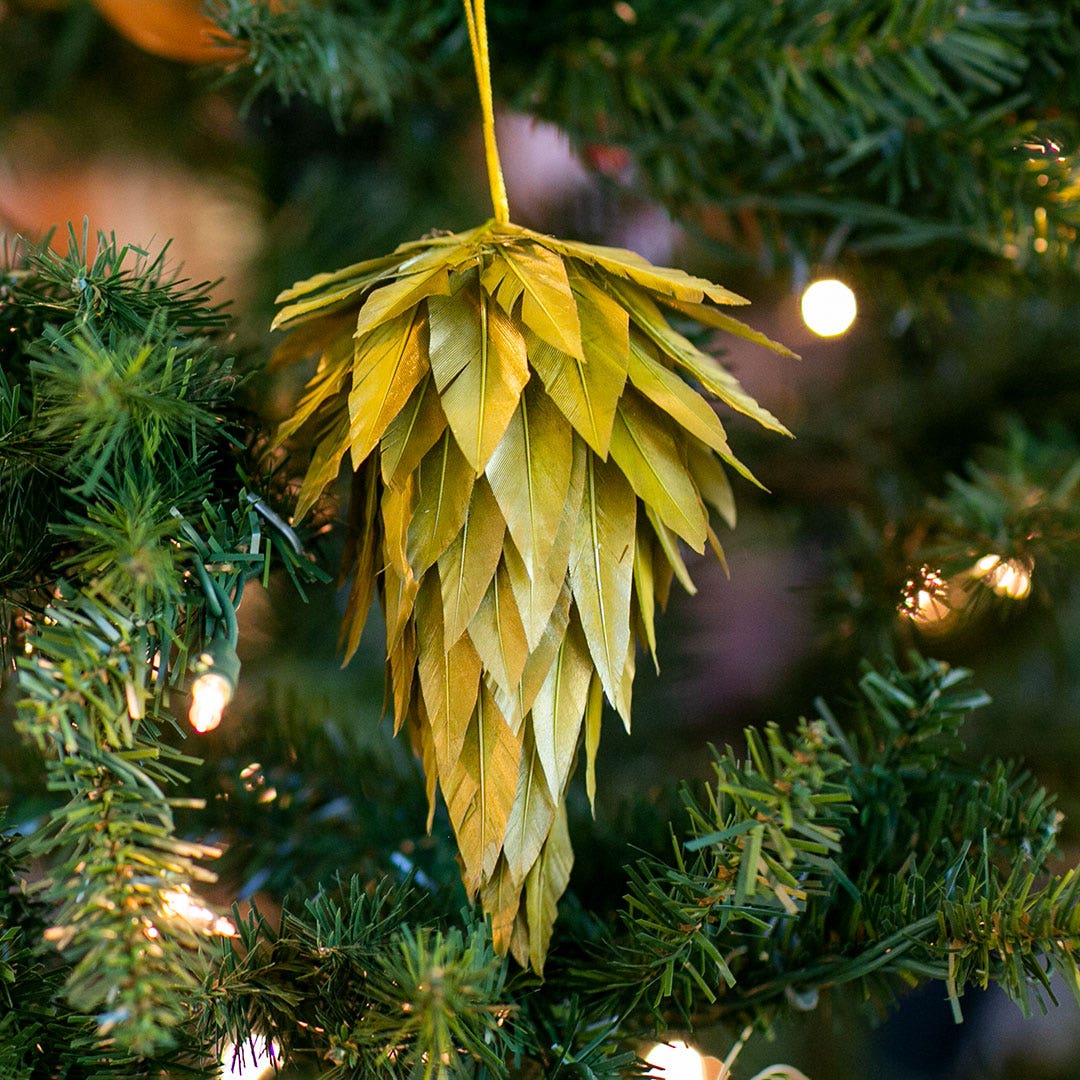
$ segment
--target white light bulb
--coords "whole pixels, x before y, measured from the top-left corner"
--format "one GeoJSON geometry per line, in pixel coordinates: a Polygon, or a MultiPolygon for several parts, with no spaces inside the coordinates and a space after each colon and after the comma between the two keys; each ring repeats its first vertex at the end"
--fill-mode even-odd
{"type": "Polygon", "coordinates": [[[227,678],[210,670],[199,676],[191,685],[191,703],[189,711],[189,720],[193,728],[200,733],[205,733],[217,727],[221,721],[223,710],[232,698],[233,689],[227,678]]]}
{"type": "Polygon", "coordinates": [[[1030,594],[1032,585],[1031,577],[1034,567],[1031,561],[1026,562],[1016,558],[1004,559],[994,554],[988,554],[977,561],[972,570],[973,575],[982,579],[997,595],[1016,600],[1023,600],[1030,594]]]}
{"type": "Polygon", "coordinates": [[[803,293],[801,304],[802,317],[807,326],[815,333],[823,337],[838,336],[850,328],[856,316],[857,308],[855,295],[849,286],[836,279],[824,279],[813,282],[803,293]]]}
{"type": "Polygon", "coordinates": [[[192,895],[186,886],[181,888],[165,890],[161,895],[162,906],[161,913],[166,920],[182,920],[190,929],[209,936],[233,937],[237,935],[237,928],[230,918],[218,915],[199,899],[192,895]]]}
{"type": "Polygon", "coordinates": [[[256,1039],[252,1042],[246,1042],[239,1054],[235,1045],[227,1044],[224,1049],[221,1058],[223,1069],[221,1080],[263,1080],[274,1075],[274,1060],[276,1056],[275,1048],[264,1040],[256,1039]]]}
{"type": "Polygon", "coordinates": [[[704,1080],[704,1062],[702,1056],[695,1050],[682,1041],[674,1041],[656,1045],[645,1058],[645,1062],[664,1071],[655,1073],[659,1080],[704,1080]]]}

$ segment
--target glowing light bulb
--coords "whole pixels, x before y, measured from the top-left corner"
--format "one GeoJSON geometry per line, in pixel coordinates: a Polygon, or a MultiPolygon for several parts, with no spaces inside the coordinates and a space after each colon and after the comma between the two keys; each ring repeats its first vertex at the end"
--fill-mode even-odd
{"type": "Polygon", "coordinates": [[[804,322],[815,333],[823,337],[833,337],[844,333],[852,325],[857,313],[856,296],[849,286],[836,279],[822,279],[814,282],[804,291],[801,301],[801,311],[804,322]]]}
{"type": "Polygon", "coordinates": [[[231,919],[218,915],[185,887],[166,890],[161,894],[161,916],[168,921],[181,920],[194,930],[207,936],[235,937],[238,931],[231,919]]]}
{"type": "Polygon", "coordinates": [[[277,1056],[276,1048],[264,1039],[256,1039],[244,1044],[240,1050],[233,1044],[225,1044],[222,1055],[222,1080],[263,1080],[274,1075],[274,1063],[277,1056]]]}
{"type": "Polygon", "coordinates": [[[207,671],[195,679],[191,687],[191,703],[189,713],[189,720],[193,728],[200,733],[211,731],[219,725],[224,709],[231,700],[233,693],[233,686],[225,677],[213,671],[207,671]]]}
{"type": "Polygon", "coordinates": [[[1032,561],[1015,558],[1004,559],[994,554],[988,554],[977,561],[971,572],[973,576],[979,578],[999,596],[1015,600],[1025,599],[1031,593],[1033,565],[1032,561]]]}
{"type": "Polygon", "coordinates": [[[646,1063],[664,1071],[653,1074],[660,1080],[704,1080],[704,1059],[696,1050],[679,1040],[654,1046],[645,1059],[646,1063]]]}
{"type": "Polygon", "coordinates": [[[951,582],[947,581],[940,572],[924,564],[916,576],[906,581],[901,602],[898,607],[899,612],[925,632],[941,633],[951,628],[958,609],[962,604],[962,592],[953,587],[951,582]]]}

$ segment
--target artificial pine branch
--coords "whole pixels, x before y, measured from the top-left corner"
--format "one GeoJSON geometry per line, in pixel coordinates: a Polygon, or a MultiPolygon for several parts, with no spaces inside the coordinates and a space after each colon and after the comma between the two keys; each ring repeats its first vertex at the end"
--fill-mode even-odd
{"type": "Polygon", "coordinates": [[[1076,489],[1080,481],[1080,446],[1065,424],[1053,423],[1040,435],[1013,418],[1000,442],[978,447],[961,472],[946,474],[942,494],[911,501],[886,521],[870,521],[864,513],[851,513],[846,524],[848,533],[821,604],[823,614],[864,649],[896,641],[898,627],[907,622],[928,633],[979,627],[989,613],[1000,615],[1019,604],[1047,605],[1075,572],[1080,526],[1076,489]]]}
{"type": "Polygon", "coordinates": [[[50,925],[37,947],[58,949],[66,964],[64,993],[74,1010],[92,1018],[96,1035],[117,1053],[149,1058],[172,1047],[206,957],[206,939],[221,930],[213,915],[192,907],[191,883],[213,878],[199,863],[217,852],[177,837],[172,810],[185,803],[171,794],[196,760],[177,751],[162,732],[177,725],[169,709],[170,692],[187,685],[190,660],[199,655],[221,625],[232,627],[245,580],[268,571],[272,532],[278,532],[278,558],[298,580],[314,574],[289,529],[258,497],[250,496],[236,470],[238,441],[225,424],[236,383],[228,359],[210,351],[207,336],[222,325],[202,292],[163,278],[163,255],[124,267],[129,251],[101,236],[94,259],[72,234],[72,249],[64,259],[40,248],[11,270],[4,302],[17,329],[5,380],[16,453],[33,437],[44,449],[55,492],[45,521],[21,517],[43,506],[26,497],[8,502],[5,518],[14,538],[30,534],[44,556],[4,592],[5,609],[20,611],[18,727],[45,754],[50,790],[63,798],[46,825],[20,839],[19,851],[42,862],[50,925]]]}
{"type": "Polygon", "coordinates": [[[652,858],[636,864],[618,932],[596,952],[593,970],[575,980],[602,1010],[630,1001],[678,1023],[722,1018],[766,1027],[784,1000],[799,1008],[813,1007],[824,990],[856,981],[864,998],[884,1009],[902,988],[931,978],[944,982],[955,1005],[966,985],[996,982],[1026,1010],[1032,985],[1048,994],[1047,971],[1059,970],[1069,987],[1077,988],[1076,873],[1054,874],[1052,864],[1061,817],[1029,776],[1005,765],[976,769],[957,759],[956,730],[969,711],[987,700],[966,686],[967,673],[914,657],[911,670],[868,671],[860,683],[861,701],[850,724],[840,725],[827,710],[791,744],[771,739],[778,752],[762,754],[757,736],[749,732],[750,760],[739,766],[730,755],[717,761],[718,782],[703,802],[687,791],[691,839],[676,850],[674,866],[652,858]],[[825,828],[804,815],[817,799],[835,816],[825,828]]]}
{"type": "Polygon", "coordinates": [[[256,911],[243,922],[237,943],[227,942],[221,966],[208,986],[202,1026],[211,1035],[226,1030],[238,1043],[253,1033],[272,1039],[287,1060],[321,1062],[339,1077],[370,1075],[442,1077],[472,1074],[479,1063],[498,1073],[514,1045],[504,989],[507,965],[493,953],[490,935],[482,923],[473,922],[463,928],[438,928],[422,891],[384,880],[371,891],[355,876],[338,897],[317,894],[295,915],[286,908],[276,929],[256,911]]]}
{"type": "Polygon", "coordinates": [[[195,283],[183,278],[169,264],[169,244],[163,245],[156,254],[132,244],[121,244],[113,234],[98,233],[92,241],[88,220],[79,233],[70,223],[67,232],[67,252],[54,251],[52,233],[36,241],[17,240],[6,243],[0,277],[0,308],[11,331],[4,336],[4,360],[16,360],[29,343],[42,336],[47,325],[68,334],[90,325],[103,332],[141,336],[154,321],[165,319],[173,333],[191,342],[216,336],[226,327],[227,315],[209,299],[214,282],[195,283]]]}
{"type": "MultiPolygon", "coordinates": [[[[1071,73],[1080,30],[1080,14],[1073,3],[959,5],[946,0],[832,4],[826,12],[814,3],[681,4],[677,11],[655,0],[620,6],[551,1],[540,18],[496,5],[491,14],[503,99],[561,125],[580,145],[609,144],[625,149],[651,193],[684,212],[706,207],[727,211],[727,235],[748,246],[765,241],[776,259],[798,252],[808,260],[844,242],[862,253],[897,252],[943,242],[994,251],[1022,264],[1075,267],[1076,197],[1068,159],[1080,133],[1073,120],[1080,91],[1071,73]]],[[[275,15],[240,0],[225,0],[220,20],[226,31],[251,45],[246,64],[255,86],[308,95],[341,116],[389,107],[417,92],[430,68],[432,82],[443,83],[461,69],[464,39],[447,34],[455,5],[441,0],[374,10],[363,0],[341,0],[327,7],[301,3],[275,15]],[[395,32],[406,6],[413,20],[410,33],[395,32]]]]}
{"type": "Polygon", "coordinates": [[[408,94],[437,92],[440,76],[438,57],[446,49],[439,42],[455,24],[459,13],[457,2],[442,2],[425,5],[375,5],[366,0],[355,0],[330,5],[303,0],[278,7],[235,0],[215,0],[211,10],[224,34],[244,47],[244,58],[233,65],[249,84],[246,100],[249,105],[261,91],[272,89],[285,100],[297,94],[328,110],[337,126],[373,114],[389,120],[395,105],[408,94]]]}
{"type": "Polygon", "coordinates": [[[926,509],[927,539],[919,555],[950,573],[970,569],[970,561],[996,554],[1002,561],[1015,560],[1054,578],[1075,565],[1080,537],[1080,447],[1069,431],[1058,424],[1040,436],[1013,422],[1000,444],[981,448],[967,466],[964,475],[948,474],[945,495],[929,501],[926,509]]]}

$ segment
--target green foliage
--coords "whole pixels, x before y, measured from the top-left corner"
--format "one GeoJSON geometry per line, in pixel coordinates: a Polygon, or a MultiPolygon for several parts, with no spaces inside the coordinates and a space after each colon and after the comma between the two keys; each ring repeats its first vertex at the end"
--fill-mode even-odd
{"type": "MultiPolygon", "coordinates": [[[[94,1019],[67,1005],[62,994],[66,970],[56,955],[42,950],[41,940],[49,925],[50,909],[40,896],[31,895],[26,888],[25,869],[14,855],[15,838],[0,835],[0,1074],[7,1080],[34,1080],[45,1075],[82,1080],[111,1080],[120,1074],[135,1079],[159,1074],[153,1059],[139,1059],[101,1045],[94,1019]]],[[[180,1065],[191,1056],[186,1052],[182,1059],[174,1057],[173,1064],[180,1065]]],[[[185,1069],[175,1074],[194,1077],[200,1074],[185,1069]]],[[[0,826],[5,822],[0,810],[0,826]]]]}
{"type": "Polygon", "coordinates": [[[245,45],[244,65],[249,82],[248,103],[262,90],[272,88],[285,99],[297,94],[328,110],[337,125],[373,112],[387,119],[394,105],[406,94],[431,93],[438,83],[430,62],[445,50],[439,40],[457,24],[460,13],[456,2],[430,4],[427,11],[412,5],[376,5],[367,0],[327,5],[304,0],[283,6],[277,11],[241,0],[215,0],[212,10],[220,27],[232,38],[245,45]]]}
{"type": "MultiPolygon", "coordinates": [[[[32,376],[40,390],[38,419],[45,429],[41,435],[69,445],[68,462],[93,461],[93,467],[82,484],[82,492],[93,492],[103,475],[123,473],[122,466],[110,469],[114,453],[125,461],[137,452],[153,457],[160,453],[179,463],[190,461],[192,475],[214,443],[221,421],[211,409],[227,397],[231,383],[229,366],[205,349],[199,351],[187,342],[180,348],[166,344],[178,328],[161,328],[150,322],[141,340],[114,334],[108,346],[88,328],[67,339],[54,331],[46,333],[44,346],[32,349],[32,376]]],[[[181,492],[187,491],[187,476],[181,475],[176,484],[181,492]]]]}
{"type": "Polygon", "coordinates": [[[886,521],[869,520],[862,512],[848,516],[846,541],[838,552],[829,591],[821,606],[833,626],[841,628],[857,649],[870,650],[895,641],[906,620],[897,618],[897,608],[922,630],[954,629],[971,633],[991,622],[989,614],[1002,618],[1025,603],[1047,611],[1056,596],[1067,591],[1075,571],[1080,531],[1080,512],[1076,492],[1080,479],[1080,448],[1074,434],[1062,423],[1053,423],[1040,435],[1014,419],[999,442],[977,448],[962,471],[946,475],[944,494],[911,500],[886,521]],[[941,626],[918,615],[918,591],[928,590],[938,608],[941,626]]]}
{"type": "MultiPolygon", "coordinates": [[[[509,5],[490,5],[495,90],[509,103],[562,125],[579,144],[624,147],[650,192],[684,213],[705,205],[726,211],[723,238],[749,249],[765,241],[772,258],[813,260],[846,246],[862,254],[898,252],[944,242],[1003,254],[1022,265],[1074,266],[1077,207],[1068,158],[1080,135],[1073,118],[1080,93],[1072,62],[1080,36],[1076,4],[879,0],[874,4],[846,0],[823,11],[817,3],[683,3],[675,10],[658,0],[616,6],[551,0],[541,14],[509,5]]],[[[356,0],[317,5],[304,2],[276,15],[240,0],[223,0],[219,24],[251,47],[245,64],[237,65],[253,87],[306,95],[340,118],[398,109],[404,101],[450,86],[460,90],[469,63],[456,5],[442,0],[379,6],[356,0]]]]}
{"type": "Polygon", "coordinates": [[[205,289],[166,277],[165,250],[153,257],[100,233],[92,255],[86,226],[80,238],[69,228],[69,252],[62,257],[48,247],[48,238],[37,245],[14,244],[0,270],[0,310],[11,330],[0,346],[0,474],[5,494],[0,533],[0,616],[6,624],[25,601],[41,605],[51,590],[59,563],[75,574],[85,553],[90,576],[114,564],[116,576],[152,577],[159,588],[171,567],[153,565],[155,559],[170,558],[161,534],[170,505],[180,500],[187,511],[212,492],[215,475],[231,453],[220,407],[231,398],[235,383],[229,359],[210,352],[207,341],[224,326],[224,316],[208,306],[205,289]],[[158,468],[149,475],[124,475],[134,462],[150,464],[157,458],[158,468]]]}
{"type": "Polygon", "coordinates": [[[766,1027],[784,1002],[797,1009],[813,1008],[824,990],[855,982],[861,998],[883,1009],[902,987],[933,979],[944,982],[955,1004],[966,986],[997,982],[1026,1012],[1030,996],[1049,998],[1049,970],[1059,970],[1071,988],[1077,989],[1073,952],[1077,946],[1076,873],[1052,873],[1060,815],[1027,773],[1005,764],[976,768],[962,762],[957,730],[970,710],[986,703],[985,695],[967,688],[968,673],[916,657],[910,670],[866,671],[852,720],[842,725],[821,705],[822,719],[802,724],[794,739],[748,733],[749,760],[741,765],[730,752],[716,762],[717,782],[700,798],[686,791],[690,838],[677,847],[673,865],[650,857],[635,865],[618,931],[597,950],[590,974],[576,979],[607,1007],[630,1000],[672,1023],[724,1018],[766,1027]]]}
{"type": "Polygon", "coordinates": [[[850,794],[841,782],[846,763],[834,750],[821,722],[802,725],[795,739],[786,739],[775,726],[766,730],[764,741],[755,730],[746,732],[750,760],[741,764],[730,749],[715,761],[716,782],[705,789],[703,803],[687,788],[683,796],[689,820],[689,837],[675,845],[673,867],[651,858],[639,862],[632,870],[626,905],[620,913],[620,933],[613,943],[614,963],[597,970],[597,983],[657,1011],[675,1008],[689,1021],[701,1003],[715,1004],[723,987],[735,987],[740,959],[751,947],[741,943],[805,911],[808,897],[823,890],[836,872],[834,861],[850,794]]]}
{"type": "Polygon", "coordinates": [[[967,467],[967,476],[951,475],[946,478],[947,493],[929,504],[931,540],[926,549],[927,557],[948,568],[958,568],[960,561],[995,553],[1003,560],[1014,559],[1055,577],[1075,563],[1080,537],[1080,500],[1076,497],[1080,481],[1080,448],[1069,432],[1060,427],[1040,437],[1014,424],[1000,446],[985,447],[967,467]]]}
{"type": "Polygon", "coordinates": [[[84,222],[81,235],[69,224],[66,254],[51,248],[52,234],[33,244],[20,240],[6,246],[0,274],[0,302],[10,329],[4,340],[4,359],[13,361],[50,326],[65,336],[90,325],[105,334],[143,336],[151,325],[168,324],[157,336],[159,341],[171,338],[206,339],[222,332],[228,317],[210,302],[210,282],[194,284],[178,277],[168,266],[168,243],[152,256],[148,251],[131,244],[120,244],[115,236],[99,232],[92,250],[88,223],[84,222]]]}
{"type": "Polygon", "coordinates": [[[393,885],[385,880],[369,892],[355,876],[339,898],[322,893],[307,901],[299,915],[286,909],[276,930],[256,911],[243,922],[238,943],[228,942],[222,964],[209,987],[208,1009],[202,1020],[205,1029],[226,1031],[239,1043],[252,1032],[272,1038],[285,1056],[309,1057],[332,1064],[331,1076],[430,1076],[473,1075],[478,1062],[498,1071],[510,1043],[503,1035],[506,1007],[503,989],[507,965],[493,953],[490,936],[482,923],[444,930],[415,923],[432,912],[421,892],[408,885],[393,885]]]}
{"type": "Polygon", "coordinates": [[[5,503],[4,523],[20,556],[4,577],[5,640],[18,628],[18,728],[45,756],[49,790],[60,799],[42,825],[17,841],[19,855],[44,867],[38,914],[49,926],[31,945],[36,962],[63,973],[65,1001],[112,1053],[148,1059],[172,1046],[206,962],[205,946],[214,929],[187,909],[191,882],[213,879],[200,862],[217,854],[213,847],[179,838],[172,812],[186,802],[171,794],[196,760],[178,750],[164,731],[180,731],[170,711],[170,694],[187,683],[189,667],[220,627],[235,640],[235,614],[245,579],[268,572],[271,548],[266,528],[284,533],[276,553],[295,578],[309,578],[314,568],[300,557],[297,539],[265,502],[244,487],[238,442],[227,426],[235,385],[230,360],[212,351],[207,336],[223,325],[201,292],[162,278],[163,256],[130,263],[131,251],[100,235],[94,259],[72,233],[68,257],[37,248],[9,270],[4,302],[17,328],[4,361],[6,439],[0,439],[0,471],[17,479],[14,498],[5,503]],[[29,458],[39,467],[18,469],[29,458]]]}
{"type": "Polygon", "coordinates": [[[468,916],[447,921],[415,885],[383,882],[368,888],[356,877],[332,893],[321,892],[295,912],[287,906],[276,926],[256,910],[240,923],[240,937],[225,944],[221,964],[208,982],[200,1024],[204,1035],[241,1043],[253,1035],[272,1039],[284,1062],[321,1064],[326,1076],[412,1078],[466,1076],[484,1080],[537,1077],[565,1080],[611,1080],[640,1073],[633,1052],[619,1047],[617,1022],[596,1023],[577,1002],[541,993],[530,980],[508,979],[508,961],[495,955],[489,926],[468,916]]]}
{"type": "Polygon", "coordinates": [[[979,767],[965,763],[958,734],[963,720],[986,701],[961,670],[913,656],[909,669],[866,670],[849,716],[841,722],[825,707],[791,734],[748,731],[745,761],[729,750],[715,759],[715,779],[698,794],[684,787],[686,822],[670,859],[646,858],[635,864],[617,921],[593,944],[557,936],[547,983],[514,974],[493,954],[490,928],[454,915],[416,884],[353,881],[284,911],[276,925],[254,910],[209,975],[195,1015],[204,1042],[272,1038],[285,1062],[319,1064],[333,1076],[617,1077],[636,1074],[632,1049],[648,1024],[730,1022],[768,1028],[785,1009],[812,1010],[824,993],[853,985],[857,997],[883,1010],[902,989],[931,979],[943,983],[957,1008],[965,987],[998,983],[1023,1008],[1052,999],[1048,979],[1054,970],[1078,991],[1074,952],[1080,942],[1077,874],[1053,871],[1060,814],[1026,772],[1002,763],[979,767]]]}

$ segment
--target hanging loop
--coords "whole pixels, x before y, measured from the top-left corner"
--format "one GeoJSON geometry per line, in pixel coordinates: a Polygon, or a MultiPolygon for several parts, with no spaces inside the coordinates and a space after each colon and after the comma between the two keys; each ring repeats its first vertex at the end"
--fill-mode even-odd
{"type": "Polygon", "coordinates": [[[509,223],[509,209],[504,180],[496,144],[493,101],[484,0],[463,0],[466,19],[480,98],[484,146],[488,177],[495,220],[501,224],[509,223]]]}

